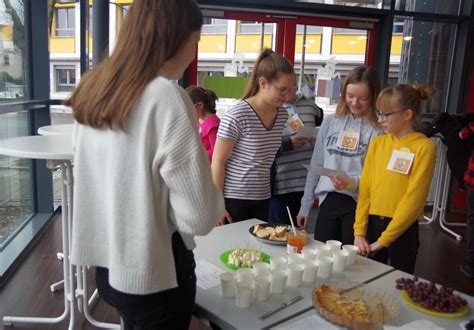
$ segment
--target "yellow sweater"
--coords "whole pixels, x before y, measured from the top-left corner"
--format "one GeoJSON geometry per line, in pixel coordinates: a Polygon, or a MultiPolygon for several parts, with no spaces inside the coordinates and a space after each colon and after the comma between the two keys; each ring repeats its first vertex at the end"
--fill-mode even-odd
{"type": "Polygon", "coordinates": [[[356,216],[354,227],[354,236],[366,236],[369,214],[393,218],[387,228],[377,240],[381,245],[388,247],[416,221],[423,217],[424,207],[429,190],[435,164],[436,147],[425,135],[415,132],[399,138],[391,134],[376,137],[371,141],[365,161],[359,186],[359,195],[357,203],[356,216]],[[406,175],[387,170],[387,166],[394,150],[401,150],[408,151],[415,154],[409,173],[406,175]]]}

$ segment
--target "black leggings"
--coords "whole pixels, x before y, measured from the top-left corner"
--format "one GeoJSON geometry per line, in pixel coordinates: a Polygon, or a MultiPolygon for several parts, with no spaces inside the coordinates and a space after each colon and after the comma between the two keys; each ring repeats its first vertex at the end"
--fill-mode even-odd
{"type": "Polygon", "coordinates": [[[231,216],[234,222],[237,222],[254,218],[267,222],[268,218],[269,206],[269,199],[263,200],[246,200],[225,198],[225,205],[227,210],[231,216]]]}
{"type": "Polygon", "coordinates": [[[338,240],[345,244],[354,244],[354,232],[353,228],[355,217],[356,203],[352,197],[341,193],[334,192],[330,192],[321,204],[316,222],[314,237],[317,240],[324,242],[328,240],[338,240]]]}
{"type": "Polygon", "coordinates": [[[119,291],[110,286],[108,279],[108,268],[96,268],[96,279],[99,295],[109,304],[116,308],[122,319],[126,330],[178,329],[188,329],[193,311],[196,291],[196,277],[194,272],[195,264],[193,252],[187,249],[179,233],[175,232],[172,237],[172,245],[177,277],[178,287],[156,293],[144,295],[127,294],[119,291]]]}
{"type": "MultiPolygon", "coordinates": [[[[419,234],[418,221],[415,221],[410,227],[387,248],[384,248],[369,258],[387,264],[390,260],[390,265],[396,269],[412,274],[414,273],[419,243],[419,234]]],[[[367,230],[366,238],[369,244],[375,243],[389,225],[391,218],[382,217],[374,215],[370,215],[367,230]]]]}

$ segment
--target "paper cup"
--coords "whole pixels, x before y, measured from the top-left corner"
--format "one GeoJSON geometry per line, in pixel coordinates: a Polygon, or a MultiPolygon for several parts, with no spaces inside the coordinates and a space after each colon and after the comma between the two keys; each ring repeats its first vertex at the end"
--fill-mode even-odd
{"type": "Polygon", "coordinates": [[[338,250],[333,252],[333,260],[334,258],[333,266],[333,270],[336,271],[343,271],[345,270],[347,261],[349,254],[347,251],[342,250],[338,250]]]}
{"type": "Polygon", "coordinates": [[[302,252],[303,258],[303,259],[308,260],[316,260],[317,252],[315,249],[309,248],[304,248],[302,252]]]}
{"type": "Polygon", "coordinates": [[[302,280],[303,283],[312,283],[316,280],[319,263],[318,261],[314,260],[306,260],[304,263],[304,270],[302,280]]]}
{"type": "Polygon", "coordinates": [[[287,272],[283,270],[279,269],[277,270],[272,270],[270,273],[270,292],[275,294],[279,294],[283,293],[287,279],[287,272]]]}
{"type": "Polygon", "coordinates": [[[288,266],[295,263],[302,263],[303,261],[303,255],[298,253],[292,253],[288,255],[288,266]]]}
{"type": "Polygon", "coordinates": [[[351,265],[355,264],[357,252],[359,250],[357,246],[348,244],[349,245],[343,245],[342,248],[343,250],[348,252],[349,256],[348,254],[347,264],[348,266],[351,265]]]}
{"type": "Polygon", "coordinates": [[[342,243],[342,242],[335,240],[329,240],[325,242],[327,243],[326,244],[331,250],[332,251],[336,251],[341,249],[342,243]]]}
{"type": "Polygon", "coordinates": [[[229,298],[234,297],[235,293],[235,289],[236,279],[233,273],[227,272],[220,274],[220,280],[221,296],[229,298]]]}
{"type": "Polygon", "coordinates": [[[254,276],[254,274],[253,269],[249,268],[240,268],[236,271],[237,277],[237,282],[242,282],[251,281],[251,280],[254,276]]]}
{"type": "Polygon", "coordinates": [[[270,281],[267,277],[259,276],[253,278],[254,295],[256,300],[261,301],[265,301],[268,299],[270,292],[270,281]]]}
{"type": "Polygon", "coordinates": [[[321,257],[322,256],[318,257],[319,264],[318,271],[318,275],[316,275],[320,278],[327,278],[330,276],[332,269],[333,262],[333,258],[325,256],[321,257]]]}
{"type": "Polygon", "coordinates": [[[325,244],[316,247],[317,257],[321,257],[326,256],[331,257],[332,255],[331,248],[325,244]]]}
{"type": "Polygon", "coordinates": [[[270,262],[271,270],[280,269],[286,269],[287,263],[287,259],[283,257],[272,257],[270,260],[270,262]]]}
{"type": "Polygon", "coordinates": [[[236,289],[235,295],[236,299],[236,303],[237,307],[242,308],[249,308],[252,303],[253,299],[253,287],[246,282],[241,282],[243,283],[237,283],[235,287],[236,289]]]}
{"type": "Polygon", "coordinates": [[[270,271],[270,266],[268,263],[262,262],[258,262],[253,264],[253,269],[255,277],[256,276],[268,276],[270,271]]]}
{"type": "Polygon", "coordinates": [[[300,287],[301,285],[304,268],[303,264],[299,263],[294,263],[287,266],[288,273],[287,286],[292,287],[300,287]]]}

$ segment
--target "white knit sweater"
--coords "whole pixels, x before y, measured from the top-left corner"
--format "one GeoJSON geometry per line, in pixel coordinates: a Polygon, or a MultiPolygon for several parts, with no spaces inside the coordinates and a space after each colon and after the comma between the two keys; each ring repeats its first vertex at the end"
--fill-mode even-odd
{"type": "Polygon", "coordinates": [[[120,130],[96,129],[76,123],[73,135],[75,169],[73,227],[71,260],[73,264],[105,267],[109,269],[109,283],[117,290],[132,294],[147,294],[166,290],[177,286],[171,239],[172,233],[178,230],[189,250],[195,247],[193,235],[205,235],[213,228],[225,208],[221,191],[213,185],[209,161],[199,138],[196,117],[192,103],[184,90],[176,84],[160,76],[149,83],[130,115],[125,132],[120,130]]]}

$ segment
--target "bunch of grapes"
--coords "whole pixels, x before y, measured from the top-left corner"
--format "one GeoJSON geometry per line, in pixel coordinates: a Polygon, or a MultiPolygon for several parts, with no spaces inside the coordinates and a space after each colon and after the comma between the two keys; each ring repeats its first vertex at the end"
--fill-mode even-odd
{"type": "Polygon", "coordinates": [[[409,297],[414,301],[425,308],[439,312],[453,313],[457,311],[467,304],[467,301],[461,297],[453,294],[453,289],[442,286],[439,289],[434,282],[421,282],[416,275],[413,279],[407,278],[400,278],[396,280],[396,289],[405,290],[409,297]]]}

